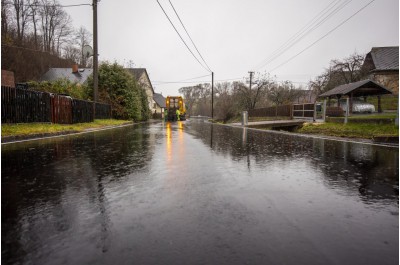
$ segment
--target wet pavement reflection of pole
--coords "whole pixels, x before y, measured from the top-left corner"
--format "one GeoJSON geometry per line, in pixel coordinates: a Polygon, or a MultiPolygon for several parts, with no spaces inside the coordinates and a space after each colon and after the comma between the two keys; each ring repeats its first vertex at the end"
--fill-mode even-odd
{"type": "Polygon", "coordinates": [[[205,120],[139,125],[75,136],[2,146],[2,264],[278,264],[398,264],[398,148],[391,148],[290,136],[211,124],[205,120]]]}

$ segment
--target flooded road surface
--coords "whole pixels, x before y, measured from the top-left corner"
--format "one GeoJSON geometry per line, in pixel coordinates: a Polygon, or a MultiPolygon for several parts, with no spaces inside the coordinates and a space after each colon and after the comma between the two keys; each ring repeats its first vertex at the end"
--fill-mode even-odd
{"type": "Polygon", "coordinates": [[[398,264],[399,238],[398,178],[399,166],[398,148],[376,146],[299,137],[222,126],[195,120],[177,123],[138,125],[85,134],[2,146],[2,264],[330,264],[398,264]]]}

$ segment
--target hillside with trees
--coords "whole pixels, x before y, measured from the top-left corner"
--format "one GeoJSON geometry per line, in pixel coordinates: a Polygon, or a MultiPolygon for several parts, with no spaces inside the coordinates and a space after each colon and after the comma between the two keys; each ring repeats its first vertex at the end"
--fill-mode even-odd
{"type": "Polygon", "coordinates": [[[76,29],[72,27],[72,22],[71,18],[61,5],[55,0],[1,0],[1,21],[2,69],[6,70],[13,71],[17,82],[22,82],[36,80],[42,75],[51,67],[71,67],[73,63],[78,63],[82,67],[90,67],[91,63],[82,54],[82,50],[85,45],[91,44],[92,40],[92,36],[90,32],[83,27],[76,29]]]}

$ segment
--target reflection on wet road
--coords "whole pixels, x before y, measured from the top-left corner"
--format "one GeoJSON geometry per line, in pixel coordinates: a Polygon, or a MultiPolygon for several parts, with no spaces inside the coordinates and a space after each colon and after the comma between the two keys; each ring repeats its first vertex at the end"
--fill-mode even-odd
{"type": "Polygon", "coordinates": [[[398,189],[399,165],[398,148],[394,148],[289,136],[210,124],[205,121],[194,121],[137,125],[106,131],[2,146],[2,264],[398,264],[399,235],[398,228],[398,189]]]}

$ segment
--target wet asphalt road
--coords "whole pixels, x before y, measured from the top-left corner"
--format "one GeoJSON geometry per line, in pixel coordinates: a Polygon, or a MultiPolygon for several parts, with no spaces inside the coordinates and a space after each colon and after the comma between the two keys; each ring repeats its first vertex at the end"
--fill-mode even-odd
{"type": "Polygon", "coordinates": [[[177,123],[138,125],[85,134],[2,146],[2,264],[363,264],[399,264],[399,209],[398,205],[399,149],[395,148],[289,136],[210,124],[199,119],[177,123]]]}

